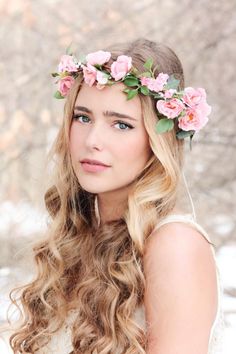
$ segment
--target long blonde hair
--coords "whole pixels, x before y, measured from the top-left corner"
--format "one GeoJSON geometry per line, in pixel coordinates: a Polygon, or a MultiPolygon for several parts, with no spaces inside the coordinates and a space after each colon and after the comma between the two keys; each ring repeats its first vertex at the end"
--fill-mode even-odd
{"type": "MultiPolygon", "coordinates": [[[[13,289],[11,293],[12,300],[22,314],[20,326],[10,338],[10,343],[14,353],[34,353],[49,341],[54,332],[61,328],[70,308],[75,308],[77,313],[71,333],[73,348],[72,353],[118,353],[117,348],[124,354],[145,353],[147,342],[146,333],[133,317],[135,311],[143,302],[145,287],[145,278],[143,268],[143,255],[146,241],[158,220],[170,213],[176,204],[177,192],[183,164],[183,153],[184,141],[176,139],[175,133],[177,128],[164,134],[156,135],[155,128],[157,118],[153,101],[150,97],[140,96],[145,127],[148,133],[150,144],[153,154],[143,170],[133,182],[128,198],[127,208],[122,218],[98,226],[94,208],[95,195],[83,190],[73,170],[69,150],[69,133],[75,101],[83,79],[79,77],[67,97],[64,112],[64,120],[48,156],[48,161],[54,161],[52,182],[45,194],[45,204],[50,216],[50,221],[45,237],[34,245],[33,249],[37,274],[34,280],[20,288],[13,289]],[[20,298],[13,300],[14,291],[21,289],[20,298]]],[[[133,64],[138,70],[143,71],[143,65],[147,58],[152,57],[156,68],[155,75],[161,72],[173,74],[180,79],[180,90],[185,86],[182,67],[178,58],[172,50],[166,46],[144,39],[139,39],[131,43],[121,44],[106,49],[113,53],[109,65],[121,54],[132,56],[133,64]]]]}

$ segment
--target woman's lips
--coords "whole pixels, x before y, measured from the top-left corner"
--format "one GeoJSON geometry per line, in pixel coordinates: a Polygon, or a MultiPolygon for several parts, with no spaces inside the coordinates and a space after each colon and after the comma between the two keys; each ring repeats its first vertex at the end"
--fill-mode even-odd
{"type": "Polygon", "coordinates": [[[95,164],[88,163],[86,162],[82,162],[81,164],[84,170],[84,171],[89,172],[99,172],[104,170],[110,167],[111,166],[107,166],[95,164]]]}

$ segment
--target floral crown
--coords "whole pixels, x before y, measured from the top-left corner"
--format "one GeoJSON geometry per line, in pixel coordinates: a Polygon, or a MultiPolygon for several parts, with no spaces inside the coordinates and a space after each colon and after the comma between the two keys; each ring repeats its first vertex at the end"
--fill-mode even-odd
{"type": "Polygon", "coordinates": [[[138,93],[147,96],[151,96],[156,102],[157,115],[159,119],[156,125],[156,133],[163,133],[172,130],[176,120],[178,123],[178,130],[175,135],[179,140],[190,136],[190,150],[191,148],[191,143],[194,133],[198,131],[204,127],[208,121],[208,116],[211,112],[211,108],[206,101],[206,94],[205,89],[188,87],[183,90],[178,90],[179,82],[174,75],[170,75],[160,72],[157,77],[154,76],[153,61],[150,57],[143,65],[144,71],[140,73],[132,64],[132,57],[124,55],[118,56],[111,66],[106,65],[111,57],[111,52],[101,50],[89,54],[85,57],[79,60],[67,49],[66,54],[62,56],[58,68],[58,72],[50,74],[54,77],[59,77],[56,82],[59,86],[53,97],[61,99],[66,97],[70,89],[81,72],[83,73],[84,82],[91,87],[95,84],[98,89],[102,89],[106,86],[110,86],[121,82],[127,86],[123,91],[127,96],[128,100],[136,96],[138,93]]]}

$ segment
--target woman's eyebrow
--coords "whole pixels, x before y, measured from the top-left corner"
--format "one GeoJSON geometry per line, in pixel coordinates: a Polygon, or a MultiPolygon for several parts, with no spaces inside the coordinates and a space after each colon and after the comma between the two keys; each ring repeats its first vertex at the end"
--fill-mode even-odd
{"type": "MultiPolygon", "coordinates": [[[[115,117],[137,121],[138,120],[128,115],[112,111],[106,111],[102,113],[105,115],[103,116],[111,117],[115,117]]],[[[84,112],[92,114],[91,113],[93,112],[86,107],[82,106],[75,106],[74,110],[78,110],[84,112]]]]}

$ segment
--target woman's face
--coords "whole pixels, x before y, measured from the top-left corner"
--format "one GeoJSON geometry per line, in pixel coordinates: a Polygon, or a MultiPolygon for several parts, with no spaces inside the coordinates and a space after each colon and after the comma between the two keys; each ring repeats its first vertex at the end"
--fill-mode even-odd
{"type": "Polygon", "coordinates": [[[91,193],[105,193],[120,190],[128,186],[142,170],[151,155],[151,150],[147,133],[143,123],[140,98],[137,96],[128,101],[126,94],[121,91],[126,87],[122,84],[116,84],[110,87],[104,87],[101,91],[94,86],[90,87],[86,84],[83,84],[78,94],[74,109],[74,115],[72,122],[70,133],[70,150],[73,167],[79,182],[83,189],[91,193]],[[97,160],[110,167],[104,167],[106,168],[80,162],[85,159],[90,159],[97,160]]]}

